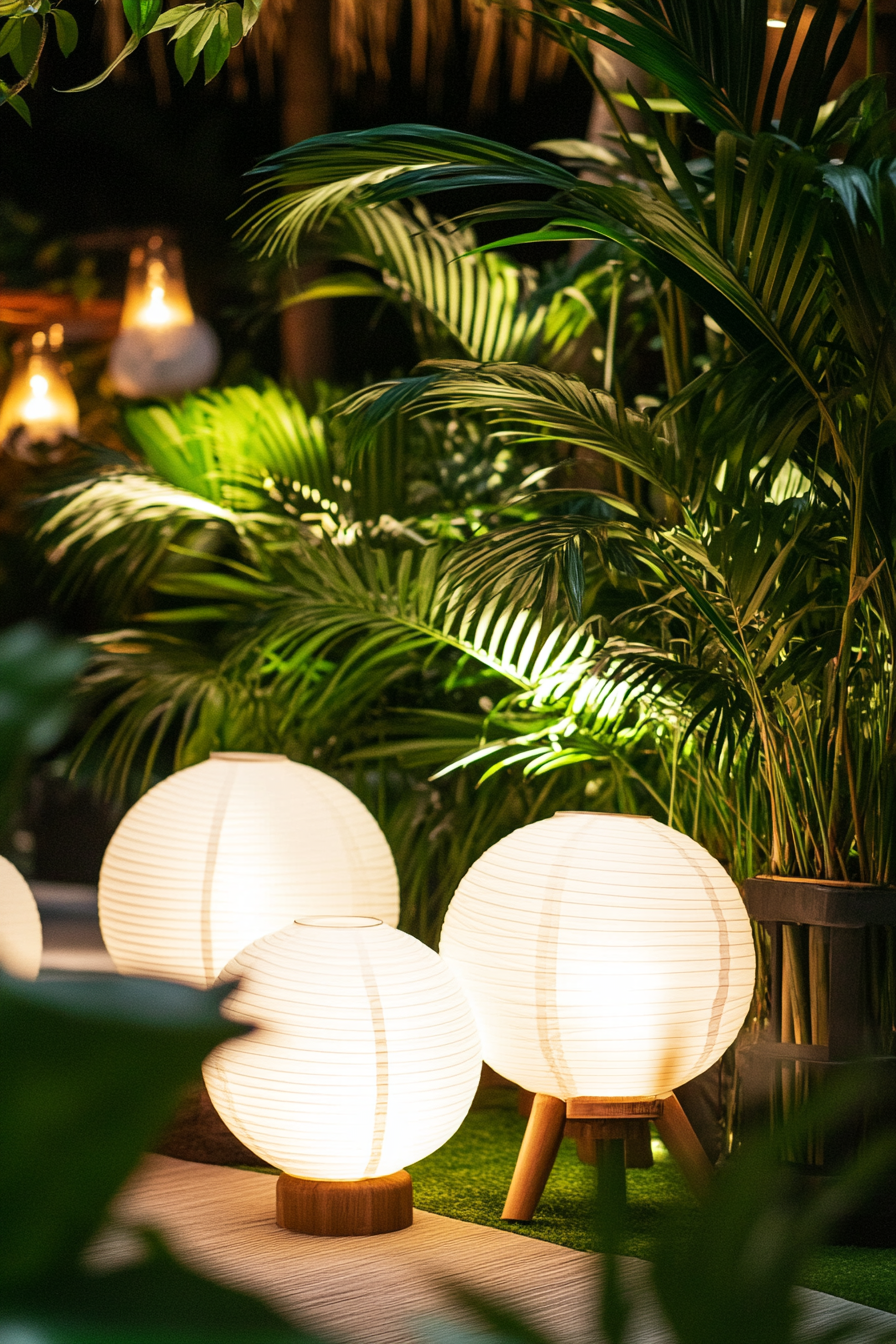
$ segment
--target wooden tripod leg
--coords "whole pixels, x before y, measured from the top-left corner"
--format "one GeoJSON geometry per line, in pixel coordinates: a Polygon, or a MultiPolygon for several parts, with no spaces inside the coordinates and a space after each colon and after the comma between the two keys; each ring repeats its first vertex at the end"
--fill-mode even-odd
{"type": "Polygon", "coordinates": [[[713,1171],[712,1165],[677,1098],[673,1094],[664,1100],[662,1114],[654,1118],[654,1123],[663,1142],[681,1170],[693,1193],[701,1200],[708,1193],[713,1171]]]}
{"type": "Polygon", "coordinates": [[[563,1135],[566,1119],[566,1103],[547,1094],[536,1094],[501,1218],[505,1220],[530,1221],[543,1192],[556,1158],[563,1135]]]}

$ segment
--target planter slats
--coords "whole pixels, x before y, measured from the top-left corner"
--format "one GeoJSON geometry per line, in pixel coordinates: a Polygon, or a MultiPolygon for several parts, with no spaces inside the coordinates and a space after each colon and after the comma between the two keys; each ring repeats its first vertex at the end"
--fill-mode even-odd
{"type": "MultiPolygon", "coordinates": [[[[840,1071],[859,1059],[874,1073],[873,1092],[835,1132],[812,1135],[806,1152],[789,1157],[810,1179],[817,1180],[856,1152],[869,1135],[892,1123],[896,1101],[896,1055],[881,1055],[879,1029],[873,1021],[868,992],[869,928],[896,926],[896,888],[787,878],[758,877],[745,882],[744,897],[749,916],[762,925],[768,936],[769,1019],[759,1036],[739,1046],[737,1054],[745,1115],[783,1117],[833,1071],[840,1071]]],[[[869,1204],[841,1227],[840,1240],[896,1245],[896,1180],[885,1180],[869,1204]]]]}

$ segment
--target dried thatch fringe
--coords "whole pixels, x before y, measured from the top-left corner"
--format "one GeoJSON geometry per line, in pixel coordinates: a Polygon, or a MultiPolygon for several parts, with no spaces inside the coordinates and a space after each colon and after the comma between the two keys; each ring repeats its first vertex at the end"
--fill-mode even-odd
{"type": "MultiPolygon", "coordinates": [[[[471,104],[476,109],[486,106],[500,60],[502,35],[505,40],[511,99],[521,100],[531,80],[551,80],[559,78],[566,64],[566,53],[535,30],[524,14],[531,9],[531,0],[520,0],[520,18],[491,0],[461,0],[462,23],[471,33],[473,66],[471,104]]],[[[331,0],[331,48],[336,69],[336,86],[342,94],[352,95],[359,77],[369,73],[380,86],[390,79],[389,53],[397,33],[404,0],[331,0]]],[[[411,74],[413,85],[440,92],[454,20],[452,0],[411,0],[411,74]]],[[[266,0],[259,26],[264,29],[269,22],[268,7],[272,0],[266,0]]],[[[274,0],[276,6],[296,0],[274,0]]]]}
{"type": "MultiPolygon", "coordinates": [[[[445,66],[456,18],[454,0],[330,0],[330,37],[336,91],[351,97],[361,76],[371,75],[376,86],[384,87],[391,78],[389,54],[395,42],[404,5],[410,4],[411,36],[411,75],[414,86],[428,88],[431,102],[438,103],[442,91],[445,66]]],[[[501,59],[502,38],[511,100],[521,101],[531,83],[555,81],[563,75],[568,53],[534,29],[525,12],[531,10],[531,0],[518,0],[518,14],[491,0],[460,0],[461,25],[470,32],[472,70],[471,109],[481,110],[493,101],[501,59]]],[[[274,61],[283,55],[287,40],[287,16],[297,0],[265,0],[260,17],[245,46],[256,65],[263,97],[274,93],[274,61]]],[[[109,64],[125,43],[125,26],[121,0],[102,0],[105,28],[105,56],[109,64]]],[[[231,95],[240,102],[247,96],[242,50],[237,48],[228,62],[228,84],[231,95]]],[[[171,95],[158,67],[160,54],[152,52],[151,68],[161,102],[171,95]]]]}

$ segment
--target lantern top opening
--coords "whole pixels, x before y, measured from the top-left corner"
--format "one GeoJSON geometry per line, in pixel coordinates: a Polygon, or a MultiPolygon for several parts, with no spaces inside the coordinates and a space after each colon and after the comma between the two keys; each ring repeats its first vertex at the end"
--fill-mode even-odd
{"type": "Polygon", "coordinates": [[[285,754],[275,753],[261,753],[230,751],[212,751],[208,759],[247,762],[255,762],[268,763],[284,761],[288,759],[285,754]]]}
{"type": "Polygon", "coordinates": [[[304,927],[311,927],[329,929],[366,929],[382,925],[383,921],[374,917],[352,916],[316,916],[293,921],[295,924],[304,927]]]}
{"type": "Polygon", "coordinates": [[[629,814],[614,812],[605,812],[585,810],[561,810],[554,813],[553,817],[583,816],[597,818],[604,818],[608,817],[626,819],[635,819],[647,822],[651,822],[654,818],[640,814],[629,814]]]}

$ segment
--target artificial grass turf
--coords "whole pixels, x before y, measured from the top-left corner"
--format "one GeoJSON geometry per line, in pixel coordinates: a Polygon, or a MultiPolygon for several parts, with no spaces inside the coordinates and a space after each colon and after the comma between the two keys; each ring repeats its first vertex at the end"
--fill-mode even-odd
{"type": "MultiPolygon", "coordinates": [[[[436,1153],[411,1167],[416,1206],[423,1210],[540,1239],[579,1250],[601,1249],[595,1241],[593,1222],[594,1171],[578,1162],[574,1142],[565,1139],[535,1217],[530,1224],[500,1222],[500,1215],[526,1123],[516,1110],[516,1091],[504,1088],[481,1089],[474,1107],[455,1136],[436,1153]]],[[[667,1218],[673,1214],[681,1232],[696,1215],[696,1205],[678,1169],[660,1144],[654,1143],[655,1164],[651,1169],[627,1171],[629,1226],[619,1247],[620,1253],[649,1260],[667,1218]]],[[[896,1250],[858,1247],[823,1247],[816,1253],[801,1280],[805,1286],[890,1312],[896,1312],[896,1250]]]]}

